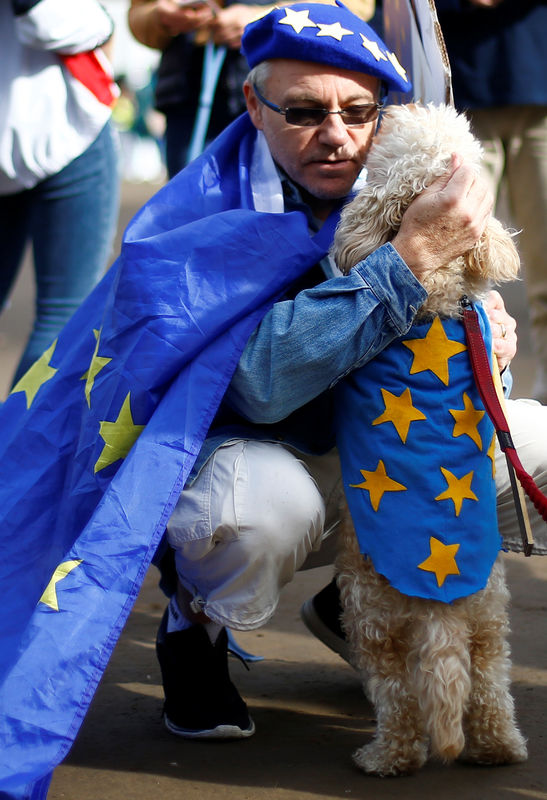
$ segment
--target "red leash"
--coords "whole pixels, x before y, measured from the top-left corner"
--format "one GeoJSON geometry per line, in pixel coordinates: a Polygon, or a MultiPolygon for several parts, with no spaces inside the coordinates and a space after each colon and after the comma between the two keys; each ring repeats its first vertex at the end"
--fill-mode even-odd
{"type": "MultiPolygon", "coordinates": [[[[525,470],[516,452],[507,421],[496,391],[486,349],[480,328],[477,313],[466,296],[460,300],[463,313],[463,320],[471,363],[478,390],[486,410],[494,425],[500,446],[507,459],[511,481],[515,490],[514,476],[515,472],[522,487],[533,503],[541,517],[547,522],[547,498],[538,487],[532,477],[525,470]]],[[[530,555],[533,544],[529,533],[524,533],[521,517],[522,511],[517,504],[525,555],[530,555]]]]}

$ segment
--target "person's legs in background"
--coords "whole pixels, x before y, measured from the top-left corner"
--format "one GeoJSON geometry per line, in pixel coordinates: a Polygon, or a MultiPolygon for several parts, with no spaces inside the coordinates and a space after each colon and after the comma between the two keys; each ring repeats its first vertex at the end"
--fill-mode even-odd
{"type": "Polygon", "coordinates": [[[13,206],[14,212],[2,219],[2,229],[12,220],[13,230],[17,230],[17,242],[11,230],[1,231],[2,249],[7,252],[8,274],[0,285],[7,293],[0,295],[4,300],[12,285],[21,261],[25,242],[32,241],[36,288],[36,310],[33,328],[13,380],[13,386],[42,354],[102,276],[110,255],[117,221],[120,185],[118,169],[118,151],[115,136],[109,123],[85,152],[57,174],[43,181],[32,189],[15,196],[2,198],[2,208],[13,206]]]}
{"type": "Polygon", "coordinates": [[[533,397],[543,403],[547,403],[547,187],[547,107],[524,106],[519,108],[517,118],[518,130],[507,155],[507,173],[510,201],[517,227],[523,230],[518,239],[523,258],[525,283],[529,303],[532,343],[537,361],[536,378],[532,393],[533,397]]]}
{"type": "Polygon", "coordinates": [[[510,107],[474,110],[468,114],[475,134],[480,139],[484,149],[485,176],[489,179],[494,196],[498,194],[501,181],[505,178],[510,212],[514,226],[520,231],[517,242],[523,261],[523,273],[529,306],[532,342],[536,359],[536,376],[532,396],[543,403],[547,403],[547,228],[545,224],[547,212],[547,110],[544,106],[516,106],[510,107]]]}

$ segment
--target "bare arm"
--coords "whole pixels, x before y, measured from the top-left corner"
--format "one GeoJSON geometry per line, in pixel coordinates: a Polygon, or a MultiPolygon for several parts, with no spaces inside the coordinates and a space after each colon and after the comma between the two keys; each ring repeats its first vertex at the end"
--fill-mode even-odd
{"type": "Polygon", "coordinates": [[[207,4],[197,2],[195,6],[179,6],[176,0],[131,0],[131,5],[128,12],[128,22],[130,30],[138,41],[152,48],[163,50],[169,43],[173,37],[179,34],[192,32],[208,24],[213,18],[213,13],[207,4]]]}

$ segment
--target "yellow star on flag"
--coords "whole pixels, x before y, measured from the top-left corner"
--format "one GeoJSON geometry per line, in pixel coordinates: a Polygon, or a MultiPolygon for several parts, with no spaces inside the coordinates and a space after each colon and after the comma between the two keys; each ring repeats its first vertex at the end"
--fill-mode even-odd
{"type": "Polygon", "coordinates": [[[285,10],[286,16],[279,20],[279,24],[290,25],[297,33],[301,32],[304,27],[317,27],[316,23],[312,22],[309,18],[309,10],[295,11],[293,9],[287,8],[285,10]]]}
{"type": "Polygon", "coordinates": [[[410,375],[429,370],[441,380],[447,386],[449,382],[449,375],[448,360],[455,355],[467,349],[465,345],[455,340],[449,340],[439,318],[435,317],[425,337],[418,339],[406,340],[402,342],[414,355],[413,361],[410,371],[410,375]]]}
{"type": "Polygon", "coordinates": [[[380,48],[377,42],[370,40],[361,33],[360,34],[362,41],[362,46],[368,50],[373,56],[377,61],[384,60],[388,60],[387,56],[384,53],[380,48]]]}
{"type": "Polygon", "coordinates": [[[441,466],[441,471],[447,482],[447,489],[436,497],[435,500],[443,500],[448,499],[454,502],[456,516],[459,516],[464,499],[469,499],[478,501],[477,497],[471,489],[471,484],[473,477],[473,470],[461,478],[457,478],[453,473],[441,466]]]}
{"type": "Polygon", "coordinates": [[[57,343],[56,339],[52,344],[21,378],[13,388],[11,393],[24,392],[26,396],[27,409],[30,407],[37,393],[41,386],[53,377],[58,370],[49,366],[57,343]]]}
{"type": "Polygon", "coordinates": [[[94,467],[95,473],[120,459],[125,458],[136,440],[144,429],[145,425],[135,425],[132,416],[130,404],[130,393],[127,394],[117,419],[113,422],[107,421],[100,421],[100,435],[105,443],[104,447],[94,467]]]}
{"type": "Polygon", "coordinates": [[[455,556],[459,549],[460,544],[445,545],[439,540],[434,537],[430,537],[430,556],[417,567],[423,570],[433,572],[436,576],[438,587],[442,587],[448,575],[459,575],[460,571],[455,560],[455,556]]]}
{"type": "Polygon", "coordinates": [[[113,358],[99,357],[98,354],[98,350],[100,342],[100,331],[94,329],[93,332],[96,339],[96,344],[89,369],[84,374],[80,380],[86,380],[85,390],[85,394],[88,406],[90,408],[90,394],[94,384],[94,382],[98,374],[113,358]]]}
{"type": "Polygon", "coordinates": [[[39,601],[56,611],[59,611],[59,607],[56,589],[57,583],[64,578],[83,562],[80,558],[79,560],[70,560],[62,563],[55,569],[54,573],[42,595],[39,601]]]}
{"type": "Polygon", "coordinates": [[[455,438],[466,434],[477,446],[480,451],[482,448],[482,439],[477,426],[484,416],[485,411],[474,408],[471,398],[465,391],[463,394],[464,409],[449,409],[451,415],[454,417],[455,423],[452,436],[455,438]]]}
{"type": "Polygon", "coordinates": [[[396,71],[404,80],[408,82],[407,73],[398,60],[396,56],[393,52],[388,51],[387,55],[389,60],[396,71]]]}
{"type": "Polygon", "coordinates": [[[384,412],[371,423],[374,426],[387,422],[392,422],[402,442],[405,443],[407,438],[410,425],[412,421],[425,420],[426,416],[418,409],[413,406],[410,389],[407,387],[400,396],[394,394],[381,387],[381,391],[385,406],[384,412]]]}
{"type": "Polygon", "coordinates": [[[383,461],[379,460],[377,467],[375,471],[360,470],[364,479],[363,483],[355,485],[350,485],[350,488],[356,488],[363,489],[368,491],[373,509],[377,511],[381,500],[385,492],[393,492],[407,490],[405,486],[392,479],[387,475],[385,466],[383,461]]]}
{"type": "Polygon", "coordinates": [[[331,37],[339,41],[341,41],[344,35],[352,35],[353,31],[343,28],[339,22],[328,24],[320,24],[316,25],[321,29],[316,35],[319,37],[331,37]]]}

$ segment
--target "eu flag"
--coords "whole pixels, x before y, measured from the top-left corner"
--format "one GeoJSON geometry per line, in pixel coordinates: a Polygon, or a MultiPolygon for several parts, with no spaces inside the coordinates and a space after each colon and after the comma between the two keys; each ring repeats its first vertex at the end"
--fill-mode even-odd
{"type": "Polygon", "coordinates": [[[255,211],[255,176],[263,167],[264,147],[257,166],[258,137],[246,114],[235,121],[207,151],[155,195],[126,228],[120,257],[50,347],[15,387],[0,411],[0,576],[2,595],[0,670],[0,798],[45,798],[53,768],[66,756],[119,635],[247,339],[267,309],[289,283],[325,255],[333,228],[323,228],[319,239],[311,239],[304,214],[255,211]]]}

